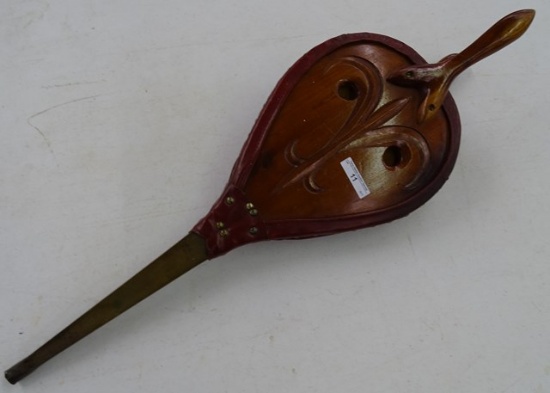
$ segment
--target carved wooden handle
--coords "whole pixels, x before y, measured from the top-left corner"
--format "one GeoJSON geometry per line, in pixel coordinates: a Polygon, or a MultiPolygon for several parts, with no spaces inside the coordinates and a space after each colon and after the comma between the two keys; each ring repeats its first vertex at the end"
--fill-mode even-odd
{"type": "Polygon", "coordinates": [[[535,15],[535,10],[528,9],[514,12],[501,19],[463,51],[458,54],[449,55],[435,64],[417,65],[401,69],[390,76],[388,80],[393,83],[405,86],[411,86],[426,89],[426,96],[419,108],[417,120],[421,123],[431,118],[441,106],[448,92],[449,87],[455,77],[470,66],[510,44],[521,36],[529,27],[535,15]]]}

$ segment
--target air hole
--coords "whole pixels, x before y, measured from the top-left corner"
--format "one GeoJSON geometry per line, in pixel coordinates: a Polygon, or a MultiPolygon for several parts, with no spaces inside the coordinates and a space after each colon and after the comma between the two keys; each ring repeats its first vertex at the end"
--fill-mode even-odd
{"type": "Polygon", "coordinates": [[[403,155],[402,151],[400,147],[393,145],[395,146],[389,146],[384,152],[382,158],[384,164],[389,168],[393,168],[399,165],[403,160],[403,155]]]}
{"type": "Polygon", "coordinates": [[[434,104],[430,104],[428,108],[430,111],[434,111],[436,108],[434,104]]]}
{"type": "Polygon", "coordinates": [[[345,81],[341,81],[338,86],[338,95],[342,98],[349,101],[354,101],[352,100],[358,99],[357,98],[359,94],[359,90],[357,86],[354,82],[346,80],[345,81]]]}

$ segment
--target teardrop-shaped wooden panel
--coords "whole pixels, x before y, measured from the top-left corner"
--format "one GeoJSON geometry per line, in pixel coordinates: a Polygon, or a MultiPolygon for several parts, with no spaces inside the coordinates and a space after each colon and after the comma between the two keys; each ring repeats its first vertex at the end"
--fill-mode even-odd
{"type": "Polygon", "coordinates": [[[218,248],[225,251],[240,244],[254,240],[309,237],[379,224],[405,215],[422,204],[438,190],[449,176],[456,158],[460,136],[460,125],[456,108],[450,96],[443,107],[429,121],[419,124],[416,115],[423,96],[421,91],[392,84],[385,79],[397,70],[410,65],[424,63],[423,59],[405,44],[385,36],[365,33],[337,37],[320,45],[302,57],[282,78],[263,109],[236,163],[226,190],[207,218],[211,224],[197,226],[197,231],[207,232],[214,225],[232,225],[236,229],[223,231],[223,238],[217,235],[218,248]],[[229,206],[224,202],[229,198],[237,199],[239,203],[229,206]],[[247,214],[246,205],[253,206],[254,218],[247,214]],[[236,219],[242,212],[243,220],[236,219]],[[252,233],[241,232],[252,229],[252,233]]]}

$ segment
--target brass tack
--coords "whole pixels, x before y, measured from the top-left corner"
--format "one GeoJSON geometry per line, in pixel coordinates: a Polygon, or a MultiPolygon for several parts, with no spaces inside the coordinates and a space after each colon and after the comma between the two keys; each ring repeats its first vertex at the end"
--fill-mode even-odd
{"type": "Polygon", "coordinates": [[[258,210],[256,209],[251,209],[250,211],[249,209],[249,214],[253,216],[256,216],[258,214],[258,210]]]}
{"type": "Polygon", "coordinates": [[[249,233],[253,235],[256,235],[258,232],[258,228],[256,227],[252,227],[249,229],[249,233]]]}
{"type": "Polygon", "coordinates": [[[227,229],[223,229],[219,231],[219,235],[222,237],[224,237],[228,236],[229,232],[227,229]]]}
{"type": "Polygon", "coordinates": [[[228,196],[225,201],[227,205],[232,205],[235,201],[235,199],[233,197],[229,196],[228,196]]]}
{"type": "Polygon", "coordinates": [[[245,206],[247,210],[250,210],[254,208],[254,205],[253,204],[249,202],[248,204],[247,202],[245,206]]]}
{"type": "Polygon", "coordinates": [[[216,222],[216,228],[218,229],[222,229],[226,226],[225,225],[224,223],[220,221],[221,222],[216,222]]]}

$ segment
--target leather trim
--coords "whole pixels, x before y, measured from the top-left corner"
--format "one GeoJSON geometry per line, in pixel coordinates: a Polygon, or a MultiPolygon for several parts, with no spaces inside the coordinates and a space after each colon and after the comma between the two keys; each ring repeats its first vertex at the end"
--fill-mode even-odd
{"type": "Polygon", "coordinates": [[[241,245],[267,239],[265,224],[261,221],[261,213],[257,211],[250,200],[248,200],[243,191],[230,184],[226,188],[218,200],[207,215],[196,224],[192,231],[200,235],[205,239],[208,257],[210,259],[223,254],[241,245]]]}

